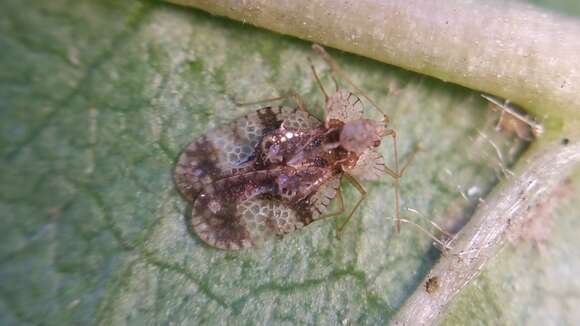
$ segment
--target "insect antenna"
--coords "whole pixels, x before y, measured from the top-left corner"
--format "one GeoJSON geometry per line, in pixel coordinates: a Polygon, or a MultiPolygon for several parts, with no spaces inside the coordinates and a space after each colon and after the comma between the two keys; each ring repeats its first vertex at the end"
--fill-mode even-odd
{"type": "Polygon", "coordinates": [[[339,85],[337,80],[334,75],[331,75],[332,80],[334,81],[335,87],[335,91],[338,92],[339,90],[339,85]]]}
{"type": "MultiPolygon", "coordinates": [[[[389,123],[390,119],[371,98],[350,79],[342,70],[338,65],[330,56],[323,47],[318,44],[313,44],[312,46],[313,50],[317,52],[321,57],[329,66],[333,72],[338,75],[343,79],[369,102],[372,106],[375,109],[382,115],[385,123],[389,123]]],[[[333,76],[335,83],[338,91],[338,84],[333,76]]]]}
{"type": "Polygon", "coordinates": [[[395,129],[387,129],[385,135],[386,136],[391,136],[393,143],[393,149],[395,168],[393,169],[389,168],[386,164],[384,164],[385,172],[394,179],[395,183],[395,198],[396,222],[396,231],[400,233],[400,180],[408,167],[414,159],[417,153],[422,150],[422,146],[417,145],[411,155],[403,165],[402,169],[399,170],[399,165],[397,143],[397,134],[395,129]]]}
{"type": "MultiPolygon", "coordinates": [[[[325,102],[328,101],[329,97],[324,88],[322,84],[314,66],[310,58],[311,57],[307,57],[308,60],[310,65],[311,70],[315,79],[325,98],[325,102]]],[[[337,86],[338,88],[338,85],[337,86]]]]}

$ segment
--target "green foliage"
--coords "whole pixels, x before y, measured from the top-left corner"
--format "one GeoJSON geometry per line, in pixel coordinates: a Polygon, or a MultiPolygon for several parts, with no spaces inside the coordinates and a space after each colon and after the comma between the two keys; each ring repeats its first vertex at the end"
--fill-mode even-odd
{"type": "MultiPolygon", "coordinates": [[[[292,89],[303,95],[309,107],[320,114],[323,97],[310,76],[307,57],[312,56],[328,90],[333,87],[328,68],[311,52],[309,44],[187,9],[157,3],[122,1],[75,1],[59,0],[29,3],[7,0],[0,5],[0,208],[3,224],[0,234],[0,324],[158,324],[239,323],[380,324],[388,320],[429,269],[438,254],[427,237],[407,225],[400,234],[395,234],[389,216],[393,216],[393,189],[391,179],[365,185],[371,193],[340,241],[335,238],[334,221],[323,221],[257,250],[226,252],[207,247],[188,229],[190,206],[178,195],[171,177],[179,151],[197,135],[255,109],[234,104],[278,96],[292,89]]],[[[518,140],[494,131],[496,116],[476,93],[358,57],[330,51],[344,70],[388,112],[400,134],[400,151],[404,158],[418,142],[426,149],[411,166],[402,184],[403,207],[412,207],[452,230],[463,223],[479,201],[503,175],[495,146],[499,147],[506,167],[523,146],[518,140]]],[[[349,188],[345,202],[352,205],[358,194],[349,188]]],[[[404,215],[425,224],[419,217],[406,211],[404,215]]]]}

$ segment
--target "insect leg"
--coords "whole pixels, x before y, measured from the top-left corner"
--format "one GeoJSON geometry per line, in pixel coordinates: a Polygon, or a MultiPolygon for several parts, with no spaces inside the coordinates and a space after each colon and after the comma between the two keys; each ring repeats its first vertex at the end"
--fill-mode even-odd
{"type": "Polygon", "coordinates": [[[400,171],[398,171],[398,156],[396,134],[396,129],[388,129],[386,132],[386,136],[391,136],[393,141],[394,152],[395,164],[395,168],[393,169],[389,168],[386,164],[384,165],[385,171],[390,176],[395,179],[399,179],[403,176],[405,171],[414,159],[417,153],[422,150],[421,146],[416,146],[411,155],[407,160],[400,171]]]}
{"type": "Polygon", "coordinates": [[[400,179],[409,165],[413,160],[418,150],[420,150],[420,146],[416,148],[411,155],[411,156],[403,166],[403,169],[399,170],[398,152],[397,145],[397,134],[395,129],[388,129],[386,132],[386,136],[391,136],[393,142],[393,146],[394,160],[395,165],[394,169],[389,168],[386,164],[384,165],[385,171],[388,174],[395,180],[395,199],[396,221],[396,231],[400,233],[400,220],[401,222],[400,213],[400,179]]]}
{"type": "MultiPolygon", "coordinates": [[[[321,57],[328,65],[331,69],[333,73],[339,76],[343,79],[349,84],[361,95],[370,102],[373,107],[384,117],[385,123],[391,120],[368,95],[355,84],[330,56],[321,45],[317,44],[312,45],[313,50],[317,52],[321,57]]],[[[338,90],[338,85],[335,80],[337,87],[338,90]]]]}
{"type": "Polygon", "coordinates": [[[355,177],[345,173],[344,175],[349,182],[358,190],[361,196],[349,214],[347,218],[337,229],[337,237],[341,238],[340,237],[340,236],[343,230],[346,225],[350,220],[356,211],[359,207],[363,200],[365,200],[367,196],[367,192],[357,179],[355,177]]]}
{"type": "MultiPolygon", "coordinates": [[[[417,153],[422,148],[418,145],[403,166],[401,170],[398,169],[398,156],[397,145],[396,130],[392,129],[387,130],[387,135],[390,135],[393,141],[393,148],[395,163],[395,168],[394,170],[385,165],[384,166],[386,173],[395,180],[396,204],[396,216],[395,220],[397,233],[400,231],[400,223],[406,223],[411,225],[418,229],[421,232],[425,234],[439,245],[443,251],[450,249],[449,243],[447,243],[439,239],[420,225],[409,220],[401,218],[400,213],[400,184],[399,182],[407,168],[414,159],[417,153]]],[[[433,225],[441,232],[451,239],[451,236],[435,223],[431,221],[428,221],[433,225]]],[[[415,211],[410,209],[409,209],[411,211],[415,211]]]]}

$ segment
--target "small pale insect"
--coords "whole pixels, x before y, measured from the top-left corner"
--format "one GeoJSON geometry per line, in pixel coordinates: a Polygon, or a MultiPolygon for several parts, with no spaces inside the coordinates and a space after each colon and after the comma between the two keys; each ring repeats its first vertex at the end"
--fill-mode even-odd
{"type": "MultiPolygon", "coordinates": [[[[176,184],[183,196],[193,203],[191,221],[193,229],[200,238],[210,246],[228,250],[235,250],[252,247],[270,238],[286,235],[325,217],[341,215],[345,210],[339,183],[343,177],[352,183],[362,195],[339,230],[346,224],[366,195],[364,188],[357,180],[373,180],[389,174],[398,181],[404,169],[399,171],[396,157],[395,169],[388,168],[377,148],[385,136],[392,136],[396,156],[396,136],[394,129],[389,129],[387,115],[382,122],[363,118],[363,107],[359,98],[352,93],[338,89],[330,96],[325,92],[312,65],[311,66],[315,77],[325,96],[325,116],[322,121],[307,112],[301,99],[297,98],[298,107],[272,106],[264,107],[225,126],[209,131],[188,145],[179,158],[175,172],[176,184]],[[334,198],[338,198],[340,209],[336,212],[328,212],[327,207],[334,198]]],[[[321,47],[313,46],[337,73],[342,73],[321,47]]],[[[398,215],[399,196],[397,190],[396,202],[398,215]]]]}

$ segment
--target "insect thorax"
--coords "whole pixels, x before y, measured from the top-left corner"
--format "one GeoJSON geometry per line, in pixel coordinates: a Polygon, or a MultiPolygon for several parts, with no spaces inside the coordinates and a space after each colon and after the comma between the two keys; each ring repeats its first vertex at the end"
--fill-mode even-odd
{"type": "Polygon", "coordinates": [[[255,149],[256,157],[255,166],[256,170],[266,170],[277,171],[276,183],[278,195],[290,199],[304,198],[315,191],[328,180],[346,171],[350,171],[357,166],[360,155],[369,149],[379,145],[381,140],[380,129],[382,125],[366,119],[359,119],[345,123],[336,119],[332,119],[325,124],[313,129],[286,128],[284,124],[279,128],[266,133],[255,149]]]}
{"type": "Polygon", "coordinates": [[[331,126],[326,126],[322,125],[317,128],[307,130],[281,127],[266,134],[256,147],[255,151],[256,155],[256,169],[270,169],[280,166],[284,166],[298,170],[308,169],[317,170],[322,173],[331,173],[333,174],[342,172],[342,166],[346,164],[349,165],[356,161],[359,156],[355,153],[347,150],[341,146],[341,134],[345,123],[335,120],[331,126]]]}

